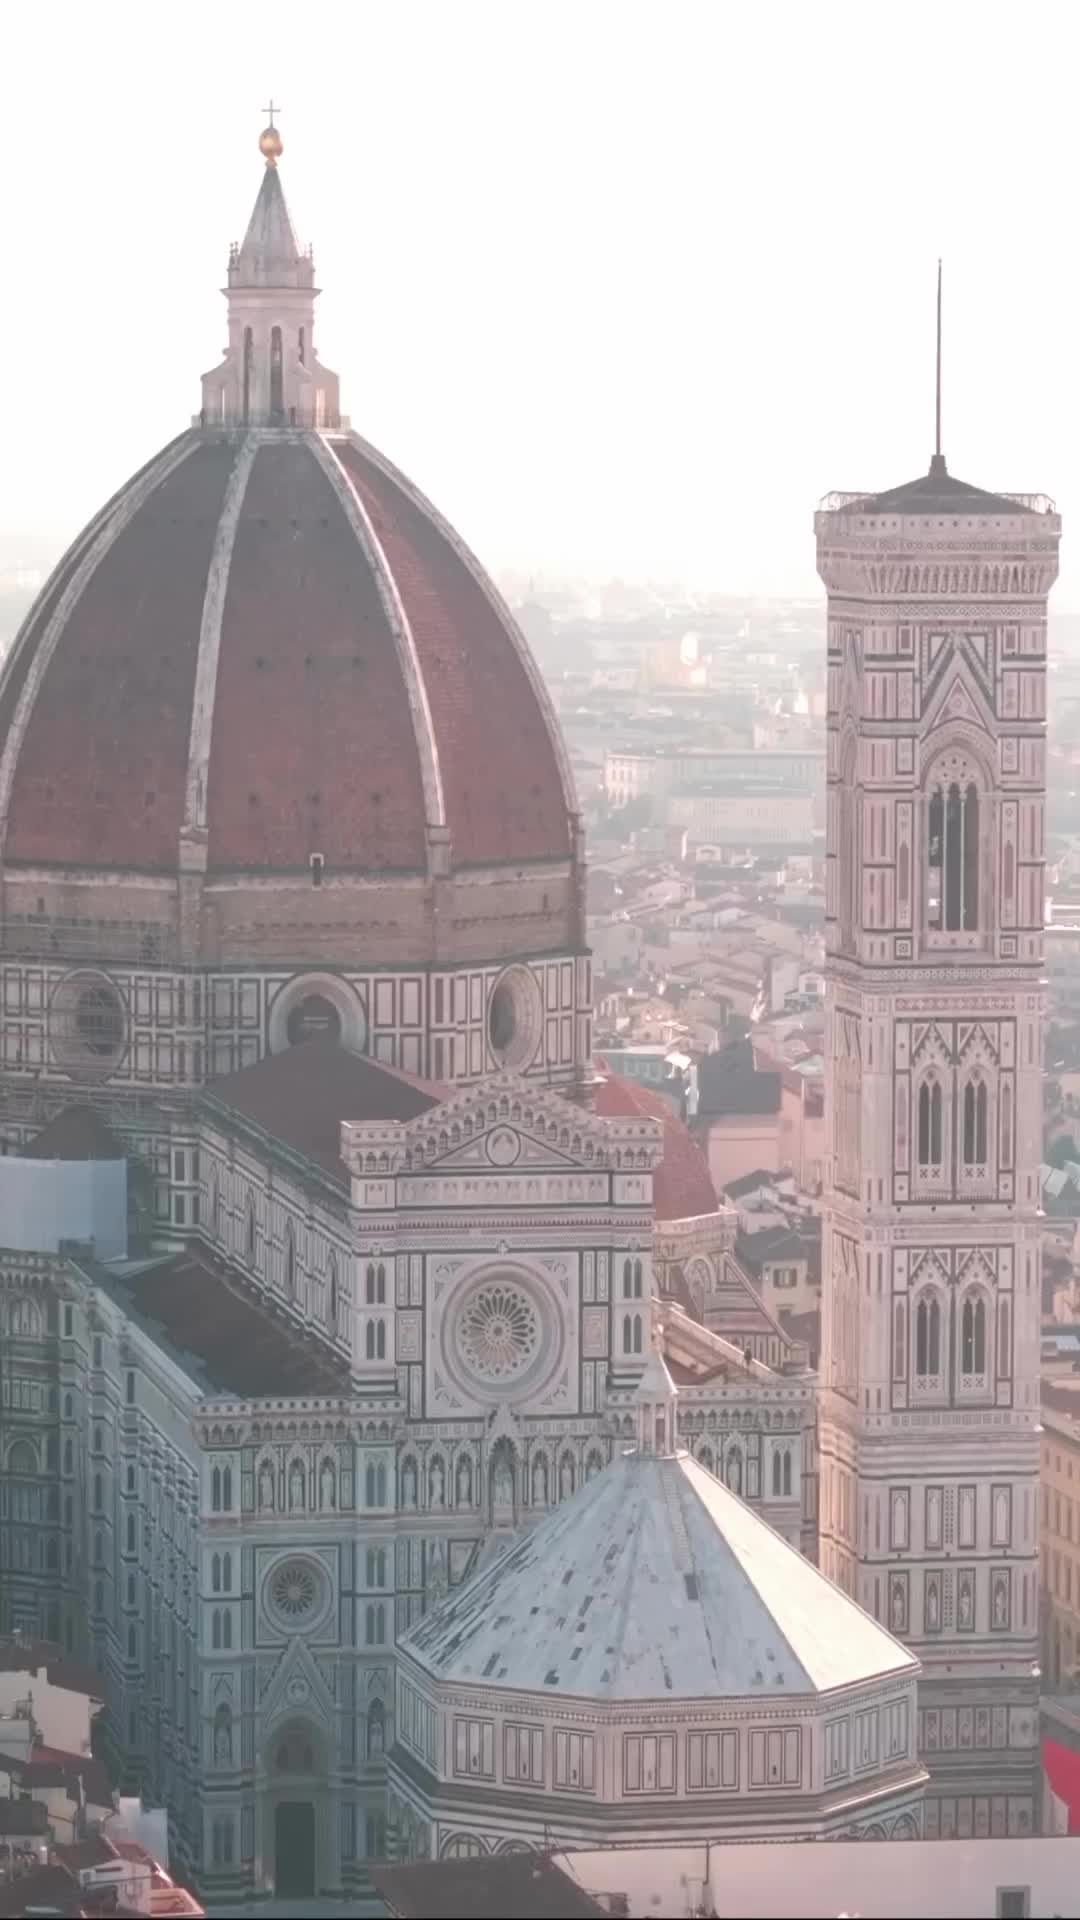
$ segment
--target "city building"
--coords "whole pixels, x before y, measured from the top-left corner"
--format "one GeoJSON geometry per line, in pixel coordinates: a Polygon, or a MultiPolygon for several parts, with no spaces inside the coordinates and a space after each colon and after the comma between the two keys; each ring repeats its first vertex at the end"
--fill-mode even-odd
{"type": "Polygon", "coordinates": [[[389,1758],[389,1809],[406,1858],[482,1855],[521,1845],[542,1850],[554,1831],[576,1846],[735,1838],[811,1839],[836,1834],[914,1839],[921,1831],[921,1798],[926,1775],[915,1746],[917,1660],[674,1441],[676,1389],[658,1352],[653,1354],[636,1392],[636,1444],[404,1635],[398,1646],[396,1741],[389,1758]]]}
{"type": "Polygon", "coordinates": [[[395,1737],[396,1642],[512,1532],[568,1502],[628,1438],[636,1389],[657,1338],[683,1388],[688,1443],[791,1540],[806,1540],[813,1395],[804,1353],[724,1269],[727,1229],[701,1156],[665,1093],[593,1072],[579,826],[560,740],[524,642],[474,561],[410,484],[345,427],[333,378],[313,354],[311,260],[296,247],[281,191],[278,132],[266,129],[257,208],[228,272],[229,349],[205,385],[200,419],[120,493],[65,558],[24,628],[0,683],[0,819],[4,824],[0,1098],[3,1102],[0,1452],[10,1496],[0,1528],[0,1626],[52,1638],[103,1675],[102,1751],[123,1785],[168,1807],[172,1859],[214,1904],[366,1893],[369,1861],[387,1853],[386,1755],[395,1737]]]}
{"type": "MultiPolygon", "coordinates": [[[[603,1912],[627,1920],[648,1920],[656,1914],[697,1916],[697,1920],[830,1920],[849,1914],[867,1920],[1025,1920],[1034,1915],[1078,1916],[1075,1841],[1019,1837],[955,1843],[944,1849],[929,1841],[885,1841],[872,1848],[839,1838],[798,1850],[762,1843],[714,1847],[660,1847],[556,1853],[551,1864],[594,1899],[603,1912]]],[[[468,1910],[479,1915],[490,1910],[477,1903],[468,1910]]]]}
{"type": "Polygon", "coordinates": [[[282,192],[277,129],[266,129],[262,182],[243,242],[228,255],[226,359],[204,379],[197,420],[146,464],[82,532],[47,582],[8,653],[0,696],[0,862],[3,874],[1,1103],[9,1152],[78,1097],[101,1112],[146,1170],[154,1225],[188,1231],[199,1223],[193,1116],[198,1087],[324,1031],[389,1066],[454,1086],[505,1068],[573,1091],[589,1058],[591,981],[585,941],[582,837],[568,761],[548,697],[527,645],[487,575],[433,506],[340,413],[336,380],[314,350],[314,262],[297,242],[282,192]]]}
{"type": "Polygon", "coordinates": [[[1044,1381],[1042,1414],[1040,1520],[1041,1661],[1048,1689],[1066,1691],[1080,1684],[1080,1377],[1069,1374],[1059,1383],[1044,1381]]]}
{"type": "Polygon", "coordinates": [[[951,476],[939,452],[923,478],[881,494],[830,495],[816,517],[819,571],[828,591],[827,1130],[820,1425],[820,1565],[919,1654],[920,1748],[931,1771],[925,1817],[931,1838],[1031,1833],[1038,1805],[1039,1584],[1038,1580],[1041,1042],[1047,596],[1056,575],[1061,522],[1047,499],[990,494],[951,476]]]}

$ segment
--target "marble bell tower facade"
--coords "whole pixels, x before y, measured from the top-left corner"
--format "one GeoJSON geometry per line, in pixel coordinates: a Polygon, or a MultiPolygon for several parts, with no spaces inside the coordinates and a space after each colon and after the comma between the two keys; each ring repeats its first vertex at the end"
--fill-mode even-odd
{"type": "Polygon", "coordinates": [[[1057,572],[1061,519],[1045,497],[993,495],[953,478],[939,451],[925,477],[880,495],[830,495],[816,515],[818,569],[828,591],[827,1156],[820,1423],[822,1568],[920,1657],[919,1748],[930,1772],[925,1831],[941,1837],[1032,1832],[1038,1821],[1038,1559],[1041,1083],[1047,596],[1057,572]]]}

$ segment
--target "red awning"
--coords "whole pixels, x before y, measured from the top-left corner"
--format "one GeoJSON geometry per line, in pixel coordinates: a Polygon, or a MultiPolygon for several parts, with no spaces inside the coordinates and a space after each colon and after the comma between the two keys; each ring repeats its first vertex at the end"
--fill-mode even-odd
{"type": "Polygon", "coordinates": [[[1044,1773],[1053,1794],[1068,1810],[1068,1830],[1069,1835],[1080,1834],[1080,1754],[1049,1738],[1043,1738],[1042,1751],[1044,1773]]]}

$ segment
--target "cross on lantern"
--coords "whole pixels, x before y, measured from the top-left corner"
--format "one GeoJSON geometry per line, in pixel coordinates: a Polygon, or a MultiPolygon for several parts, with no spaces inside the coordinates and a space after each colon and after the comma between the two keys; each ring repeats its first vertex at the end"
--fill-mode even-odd
{"type": "Polygon", "coordinates": [[[261,110],[268,115],[269,127],[274,127],[274,114],[283,110],[278,106],[276,106],[271,97],[269,105],[261,110]]]}

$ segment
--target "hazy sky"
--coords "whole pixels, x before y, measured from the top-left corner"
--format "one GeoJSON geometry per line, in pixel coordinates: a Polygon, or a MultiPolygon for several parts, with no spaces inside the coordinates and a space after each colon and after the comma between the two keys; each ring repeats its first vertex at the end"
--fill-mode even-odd
{"type": "Polygon", "coordinates": [[[301,238],[313,240],[320,283],[319,352],[338,371],[351,419],[429,492],[489,564],[684,578],[731,591],[815,591],[811,511],[828,488],[892,485],[924,469],[932,444],[933,277],[939,251],[946,273],[945,449],[953,470],[981,485],[1054,493],[1067,521],[1060,605],[1080,606],[1078,411],[1076,5],[953,1],[819,5],[683,0],[367,0],[164,5],[80,2],[3,10],[4,282],[0,342],[5,379],[0,531],[68,538],[124,477],[187,421],[223,342],[226,244],[242,234],[259,182],[261,105],[282,100],[283,179],[301,238]]]}

